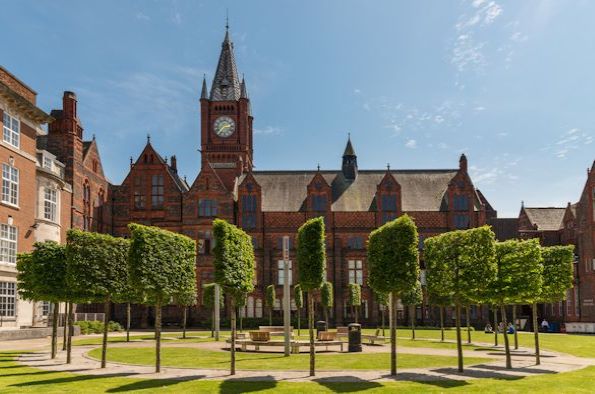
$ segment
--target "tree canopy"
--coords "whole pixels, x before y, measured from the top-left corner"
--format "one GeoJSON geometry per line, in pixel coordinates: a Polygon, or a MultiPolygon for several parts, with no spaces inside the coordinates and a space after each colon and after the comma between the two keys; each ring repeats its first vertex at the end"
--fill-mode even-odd
{"type": "Polygon", "coordinates": [[[273,284],[266,286],[265,293],[265,303],[268,308],[274,308],[276,299],[276,295],[275,286],[273,284]]]}
{"type": "Polygon", "coordinates": [[[333,286],[331,282],[325,281],[321,289],[321,303],[323,307],[328,308],[332,308],[334,305],[334,299],[333,286]]]}
{"type": "Polygon", "coordinates": [[[348,296],[348,305],[351,306],[357,307],[361,306],[362,302],[361,293],[361,287],[359,284],[355,283],[350,283],[348,289],[349,289],[348,296]]]}
{"type": "Polygon", "coordinates": [[[557,302],[565,299],[567,290],[573,287],[573,272],[574,250],[574,246],[553,246],[542,248],[543,264],[543,284],[539,302],[550,303],[557,302]]]}
{"type": "Polygon", "coordinates": [[[410,306],[414,306],[422,304],[423,296],[421,282],[417,280],[414,286],[401,294],[401,300],[404,305],[410,306]]]}
{"type": "Polygon", "coordinates": [[[294,301],[297,308],[302,308],[304,299],[303,296],[303,292],[301,286],[298,284],[294,286],[294,301]]]}
{"type": "Polygon", "coordinates": [[[66,279],[66,247],[54,241],[35,242],[31,253],[20,254],[17,263],[17,277],[19,293],[24,299],[37,301],[42,300],[56,303],[67,300],[68,294],[66,279]]]}
{"type": "Polygon", "coordinates": [[[299,277],[299,283],[303,290],[307,291],[320,288],[326,279],[326,262],[325,229],[323,217],[318,217],[309,220],[300,227],[298,231],[298,237],[297,258],[299,277]]]}
{"type": "MultiPolygon", "coordinates": [[[[210,283],[203,286],[203,295],[202,302],[205,307],[213,309],[215,305],[215,289],[216,283],[210,283]]],[[[221,290],[220,295],[220,306],[223,307],[225,303],[223,293],[221,290]]]]}

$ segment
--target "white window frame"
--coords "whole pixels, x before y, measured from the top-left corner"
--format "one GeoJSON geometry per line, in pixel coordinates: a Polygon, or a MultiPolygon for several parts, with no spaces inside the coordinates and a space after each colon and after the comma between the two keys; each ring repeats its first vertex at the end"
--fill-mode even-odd
{"type": "Polygon", "coordinates": [[[16,264],[17,248],[18,236],[18,231],[15,226],[11,226],[7,224],[0,224],[0,262],[9,264],[14,265],[16,264]]]}
{"type": "Polygon", "coordinates": [[[1,195],[2,202],[14,206],[18,206],[19,194],[19,169],[7,163],[3,163],[2,166],[2,197],[1,195]]]}
{"type": "Polygon", "coordinates": [[[42,316],[46,317],[50,315],[52,311],[52,306],[50,302],[48,301],[41,301],[40,306],[40,312],[42,316]]]}
{"type": "Polygon", "coordinates": [[[17,301],[16,282],[0,282],[0,315],[4,318],[15,318],[16,316],[17,301]]]}
{"type": "Polygon", "coordinates": [[[43,155],[42,158],[42,167],[51,171],[53,171],[53,159],[47,156],[48,155],[43,155]]]}
{"type": "Polygon", "coordinates": [[[362,260],[356,259],[348,260],[348,273],[349,283],[356,283],[363,287],[363,264],[362,260]]]}
{"type": "Polygon", "coordinates": [[[54,222],[58,221],[57,220],[58,214],[58,190],[54,188],[44,187],[44,219],[54,222]]]}
{"type": "MultiPolygon", "coordinates": [[[[278,282],[277,284],[281,286],[284,285],[284,260],[278,260],[278,282]]],[[[289,277],[289,285],[291,286],[293,283],[293,270],[292,261],[288,259],[289,277]]]]}
{"type": "Polygon", "coordinates": [[[21,123],[19,119],[5,111],[4,110],[3,119],[3,141],[16,148],[20,148],[20,127],[21,123]]]}

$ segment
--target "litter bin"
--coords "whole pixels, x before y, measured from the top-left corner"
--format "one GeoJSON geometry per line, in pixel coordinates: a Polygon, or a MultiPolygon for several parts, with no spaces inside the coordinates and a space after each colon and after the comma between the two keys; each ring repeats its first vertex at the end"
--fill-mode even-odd
{"type": "Polygon", "coordinates": [[[361,325],[356,323],[352,323],[348,325],[348,352],[362,352],[361,331],[361,325]]]}
{"type": "Polygon", "coordinates": [[[328,326],[326,321],[317,321],[315,324],[317,335],[318,337],[318,333],[321,332],[328,331],[328,326]]]}

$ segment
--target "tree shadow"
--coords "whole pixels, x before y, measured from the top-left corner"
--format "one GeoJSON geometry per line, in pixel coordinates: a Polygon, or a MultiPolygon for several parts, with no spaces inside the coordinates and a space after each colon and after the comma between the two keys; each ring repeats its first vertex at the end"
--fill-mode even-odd
{"type": "Polygon", "coordinates": [[[557,372],[550,370],[543,369],[537,368],[533,368],[533,366],[515,367],[508,369],[504,366],[487,364],[479,364],[472,367],[475,368],[488,370],[495,371],[507,371],[520,372],[534,374],[556,374],[557,372]]]}
{"type": "Polygon", "coordinates": [[[421,373],[403,372],[399,373],[399,371],[396,376],[386,375],[382,378],[392,379],[396,381],[413,381],[417,383],[430,385],[445,388],[452,388],[464,386],[469,384],[467,381],[448,378],[443,376],[438,376],[421,373]]]}
{"type": "Polygon", "coordinates": [[[313,381],[334,392],[343,393],[353,392],[374,389],[382,387],[382,384],[378,382],[365,380],[352,376],[341,376],[337,375],[332,377],[314,379],[313,381]]]}
{"type": "Polygon", "coordinates": [[[438,369],[433,369],[432,371],[445,374],[463,376],[461,377],[478,378],[487,378],[503,380],[518,380],[524,378],[523,376],[512,375],[500,373],[486,369],[465,369],[464,372],[459,372],[457,368],[440,368],[438,369]]]}
{"type": "Polygon", "coordinates": [[[133,377],[139,373],[112,373],[114,374],[96,375],[80,375],[51,379],[28,382],[24,382],[20,383],[12,384],[11,387],[19,387],[38,386],[50,384],[55,384],[72,383],[95,380],[103,379],[107,378],[126,377],[133,377]]]}
{"type": "Polygon", "coordinates": [[[163,388],[174,385],[180,383],[184,381],[193,380],[204,378],[204,375],[195,375],[193,376],[186,376],[173,379],[144,379],[127,384],[117,387],[109,389],[105,392],[111,393],[132,391],[150,389],[159,388],[163,388]]]}
{"type": "Polygon", "coordinates": [[[240,393],[255,392],[274,389],[277,385],[277,382],[273,376],[267,375],[265,376],[254,376],[247,378],[237,378],[227,379],[221,382],[219,389],[219,392],[225,394],[240,393]]]}

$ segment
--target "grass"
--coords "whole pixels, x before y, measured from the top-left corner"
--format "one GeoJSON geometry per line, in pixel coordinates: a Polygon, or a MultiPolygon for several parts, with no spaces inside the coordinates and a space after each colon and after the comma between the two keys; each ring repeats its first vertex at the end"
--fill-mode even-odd
{"type": "Polygon", "coordinates": [[[411,393],[523,393],[531,392],[550,393],[592,393],[592,383],[595,379],[595,366],[578,371],[561,374],[543,375],[505,380],[495,372],[492,378],[458,381],[452,380],[421,382],[373,382],[335,383],[322,379],[309,383],[271,382],[249,382],[233,380],[223,381],[205,381],[198,378],[190,381],[128,378],[119,376],[95,376],[46,371],[22,366],[13,360],[19,353],[3,352],[0,356],[0,393],[39,393],[50,394],[67,392],[72,393],[114,393],[118,392],[169,393],[197,392],[206,393],[222,393],[226,394],[251,392],[284,393],[321,393],[365,391],[371,393],[388,393],[397,391],[411,393]]]}
{"type": "MultiPolygon", "coordinates": [[[[214,351],[193,348],[171,347],[163,347],[162,352],[162,365],[172,367],[205,368],[225,369],[229,368],[230,356],[229,352],[214,351]]],[[[388,369],[389,364],[389,353],[372,353],[364,354],[330,353],[317,355],[317,368],[321,370],[379,370],[388,369]]],[[[253,353],[237,352],[237,369],[252,370],[302,370],[307,371],[309,367],[309,355],[304,353],[287,357],[280,353],[253,353]]],[[[124,363],[147,365],[153,365],[155,358],[155,349],[151,347],[121,347],[117,348],[109,348],[107,356],[109,361],[124,363]]],[[[428,355],[398,354],[398,367],[403,368],[411,368],[455,366],[457,362],[457,357],[428,355]]],[[[474,357],[466,357],[464,362],[468,365],[482,363],[493,359],[474,357]]],[[[101,355],[101,349],[97,348],[89,352],[89,356],[100,359],[101,355]]]]}
{"type": "MultiPolygon", "coordinates": [[[[212,338],[203,338],[209,334],[205,332],[189,332],[186,339],[182,339],[181,333],[164,333],[162,336],[162,340],[166,342],[174,342],[191,343],[212,341],[212,338]]],[[[84,338],[84,336],[80,339],[75,339],[73,342],[73,346],[100,345],[102,344],[102,336],[84,338]]],[[[130,336],[131,341],[154,341],[154,333],[147,333],[149,334],[135,335],[130,336]]],[[[121,335],[117,336],[108,336],[108,343],[121,343],[126,342],[126,337],[121,335]]]]}

